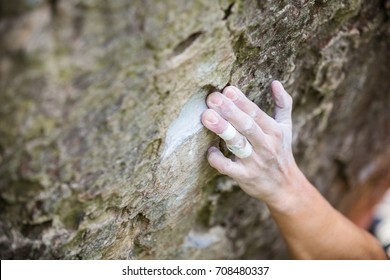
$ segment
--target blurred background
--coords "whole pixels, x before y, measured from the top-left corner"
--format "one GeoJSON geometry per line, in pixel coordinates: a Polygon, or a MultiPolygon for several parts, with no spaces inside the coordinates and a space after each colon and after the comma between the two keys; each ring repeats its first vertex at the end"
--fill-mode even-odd
{"type": "Polygon", "coordinates": [[[200,126],[199,117],[204,107],[204,98],[214,90],[220,90],[229,84],[237,86],[264,110],[273,114],[269,86],[273,79],[280,79],[294,98],[294,151],[298,164],[309,179],[333,205],[362,227],[369,228],[372,218],[372,208],[381,198],[390,184],[390,78],[390,0],[349,0],[337,1],[315,0],[286,1],[224,0],[165,1],[123,0],[0,0],[0,258],[8,259],[288,259],[284,244],[265,205],[245,195],[232,180],[220,175],[208,165],[205,155],[207,148],[218,138],[200,126]]]}

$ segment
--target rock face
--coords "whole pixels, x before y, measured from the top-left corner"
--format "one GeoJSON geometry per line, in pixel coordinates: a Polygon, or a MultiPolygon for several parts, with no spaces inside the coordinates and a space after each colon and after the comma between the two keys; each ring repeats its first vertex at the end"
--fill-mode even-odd
{"type": "Polygon", "coordinates": [[[362,185],[367,192],[375,192],[372,175],[383,181],[389,169],[390,135],[390,50],[390,1],[348,0],[339,1],[317,0],[284,1],[222,0],[218,1],[70,0],[0,1],[0,258],[130,259],[219,259],[288,258],[283,242],[265,206],[244,194],[233,181],[216,173],[208,164],[205,157],[206,149],[218,138],[203,128],[199,120],[207,94],[231,84],[239,87],[266,112],[273,108],[268,87],[273,78],[281,80],[294,98],[294,149],[297,161],[307,176],[334,205],[347,211],[362,185]]]}

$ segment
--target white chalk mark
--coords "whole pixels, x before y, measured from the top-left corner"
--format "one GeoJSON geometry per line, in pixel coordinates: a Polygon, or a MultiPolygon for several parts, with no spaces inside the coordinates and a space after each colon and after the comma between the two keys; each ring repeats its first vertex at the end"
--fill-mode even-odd
{"type": "Polygon", "coordinates": [[[223,239],[225,234],[225,230],[221,227],[217,226],[210,229],[206,232],[196,232],[192,230],[189,233],[185,238],[183,246],[185,248],[197,248],[199,249],[206,248],[215,244],[219,242],[223,239]]]}
{"type": "Polygon", "coordinates": [[[200,120],[201,119],[201,115],[207,108],[205,101],[205,97],[203,93],[199,93],[192,96],[183,107],[177,119],[172,122],[168,130],[165,141],[164,150],[162,155],[163,159],[167,157],[181,145],[191,136],[197,133],[203,126],[200,120]]]}

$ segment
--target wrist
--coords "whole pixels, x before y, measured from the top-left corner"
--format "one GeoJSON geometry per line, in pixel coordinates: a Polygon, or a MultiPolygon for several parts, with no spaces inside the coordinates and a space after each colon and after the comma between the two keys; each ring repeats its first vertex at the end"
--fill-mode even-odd
{"type": "Polygon", "coordinates": [[[271,197],[270,195],[267,199],[263,200],[267,205],[271,212],[272,213],[276,213],[284,215],[290,215],[294,213],[305,211],[313,207],[312,204],[323,200],[322,196],[319,193],[311,183],[307,179],[298,166],[294,163],[288,171],[286,182],[275,191],[271,197]]]}

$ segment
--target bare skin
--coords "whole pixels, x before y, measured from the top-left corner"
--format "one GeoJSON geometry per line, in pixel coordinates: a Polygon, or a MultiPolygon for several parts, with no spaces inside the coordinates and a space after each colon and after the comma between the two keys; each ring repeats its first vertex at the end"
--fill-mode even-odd
{"type": "Polygon", "coordinates": [[[292,122],[291,118],[292,104],[292,98],[284,89],[281,83],[274,80],[271,85],[272,93],[275,104],[275,113],[274,118],[270,117],[244,95],[238,88],[231,86],[224,89],[222,93],[216,92],[209,95],[207,99],[208,108],[202,115],[202,122],[205,127],[217,134],[223,133],[230,123],[238,132],[233,139],[226,141],[227,145],[234,145],[245,136],[254,148],[249,157],[232,159],[226,158],[217,147],[210,147],[208,154],[208,162],[221,173],[229,176],[235,180],[246,193],[266,203],[284,238],[292,258],[299,259],[386,259],[386,255],[375,238],[365,231],[356,226],[342,215],[329,204],[306,178],[295,162],[291,147],[292,137],[292,122]]]}

